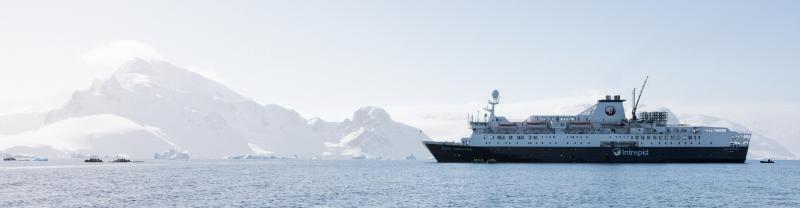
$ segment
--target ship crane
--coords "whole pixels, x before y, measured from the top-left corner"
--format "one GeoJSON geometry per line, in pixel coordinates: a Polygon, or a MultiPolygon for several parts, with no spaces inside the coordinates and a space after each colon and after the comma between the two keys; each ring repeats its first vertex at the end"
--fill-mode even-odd
{"type": "Polygon", "coordinates": [[[645,87],[648,79],[649,79],[649,76],[646,76],[646,79],[645,79],[640,91],[639,90],[638,98],[636,95],[636,88],[633,89],[633,97],[632,105],[633,103],[632,114],[632,119],[630,120],[637,120],[636,112],[638,107],[638,105],[645,87]]]}

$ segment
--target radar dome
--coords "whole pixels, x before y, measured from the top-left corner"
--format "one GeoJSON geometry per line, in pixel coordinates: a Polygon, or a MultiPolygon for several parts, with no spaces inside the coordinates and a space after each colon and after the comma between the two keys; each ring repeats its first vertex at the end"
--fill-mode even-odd
{"type": "Polygon", "coordinates": [[[497,99],[499,96],[499,92],[498,90],[494,90],[491,95],[492,95],[493,100],[494,99],[497,99]]]}

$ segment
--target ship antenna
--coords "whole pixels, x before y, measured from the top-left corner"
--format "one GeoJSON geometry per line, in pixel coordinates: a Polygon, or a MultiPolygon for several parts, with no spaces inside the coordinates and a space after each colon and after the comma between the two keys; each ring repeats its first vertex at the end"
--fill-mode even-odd
{"type": "Polygon", "coordinates": [[[491,95],[492,96],[492,100],[488,101],[491,106],[490,108],[488,107],[484,109],[490,113],[489,118],[490,121],[495,119],[495,105],[499,104],[499,99],[498,101],[499,96],[499,92],[498,90],[494,90],[491,95]]]}
{"type": "MultiPolygon", "coordinates": [[[[645,87],[648,79],[649,79],[649,76],[646,76],[646,78],[639,92],[639,93],[638,97],[635,97],[634,101],[633,104],[634,105],[632,111],[632,120],[637,120],[636,113],[639,103],[645,87]]],[[[636,89],[634,88],[633,94],[636,96],[636,89]]]]}

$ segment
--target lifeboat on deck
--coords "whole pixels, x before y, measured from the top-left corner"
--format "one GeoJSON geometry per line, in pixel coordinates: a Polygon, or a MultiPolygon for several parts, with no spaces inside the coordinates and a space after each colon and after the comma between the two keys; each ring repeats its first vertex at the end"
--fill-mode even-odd
{"type": "Polygon", "coordinates": [[[497,125],[499,126],[497,127],[504,128],[516,128],[517,126],[517,124],[515,123],[501,123],[497,125]]]}

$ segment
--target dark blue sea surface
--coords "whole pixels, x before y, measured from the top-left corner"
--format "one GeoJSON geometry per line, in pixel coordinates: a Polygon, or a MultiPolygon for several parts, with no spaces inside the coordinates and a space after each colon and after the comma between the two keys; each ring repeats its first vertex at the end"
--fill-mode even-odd
{"type": "Polygon", "coordinates": [[[52,160],[48,162],[0,162],[0,207],[800,207],[800,161],[779,161],[775,164],[761,164],[756,161],[749,161],[744,164],[441,164],[430,161],[376,161],[364,160],[342,161],[267,160],[255,161],[217,160],[167,161],[147,161],[143,163],[104,164],[87,164],[77,160],[52,160]]]}

